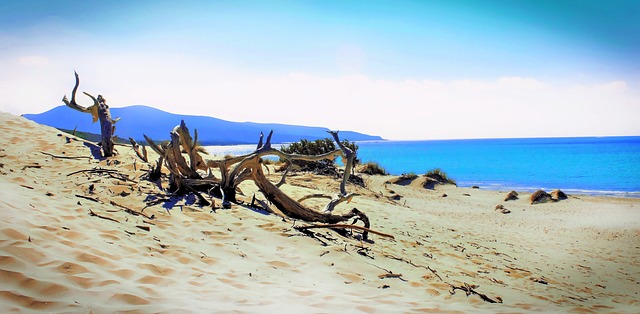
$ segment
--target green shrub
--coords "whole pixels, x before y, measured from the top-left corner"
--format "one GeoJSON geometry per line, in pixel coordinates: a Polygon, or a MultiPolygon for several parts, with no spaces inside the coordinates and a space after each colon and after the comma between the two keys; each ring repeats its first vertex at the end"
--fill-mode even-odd
{"type": "Polygon", "coordinates": [[[417,178],[419,176],[413,172],[409,172],[411,173],[402,174],[399,179],[399,180],[403,181],[404,180],[413,180],[417,178]]]}
{"type": "Polygon", "coordinates": [[[365,163],[359,168],[359,172],[371,175],[386,175],[388,174],[386,170],[376,162],[370,161],[365,163]]]}
{"type": "Polygon", "coordinates": [[[456,181],[448,177],[448,175],[440,169],[436,168],[431,170],[427,172],[424,176],[435,180],[441,183],[447,183],[457,185],[456,181]]]}
{"type": "MultiPolygon", "coordinates": [[[[313,156],[328,153],[337,149],[336,145],[332,139],[326,138],[324,139],[318,139],[314,141],[310,141],[305,139],[281,147],[280,150],[284,153],[288,154],[311,155],[313,156]]],[[[324,173],[327,168],[335,168],[334,162],[330,160],[312,161],[307,161],[297,160],[293,163],[297,165],[304,171],[310,171],[324,173]]],[[[354,151],[357,152],[358,147],[354,142],[350,142],[347,140],[343,140],[342,144],[354,151]]]]}

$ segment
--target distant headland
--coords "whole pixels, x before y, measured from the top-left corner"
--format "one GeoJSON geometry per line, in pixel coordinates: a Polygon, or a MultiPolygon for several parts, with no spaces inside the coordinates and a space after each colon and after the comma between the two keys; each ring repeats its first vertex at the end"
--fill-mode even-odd
{"type": "MultiPolygon", "coordinates": [[[[254,144],[259,137],[260,132],[267,133],[274,129],[273,143],[280,143],[294,142],[303,139],[312,140],[325,138],[329,137],[327,128],[269,123],[239,122],[232,122],[212,117],[174,114],[146,106],[136,105],[119,108],[111,108],[111,113],[114,118],[119,117],[123,118],[117,123],[115,135],[123,139],[131,137],[137,140],[143,139],[143,134],[158,140],[169,139],[169,131],[184,119],[191,129],[198,129],[200,145],[254,144]]],[[[100,127],[98,123],[93,124],[85,115],[61,105],[50,110],[39,114],[23,114],[24,117],[33,121],[61,129],[75,130],[93,133],[100,133],[100,127]]],[[[360,141],[383,140],[380,136],[370,135],[352,131],[340,130],[340,137],[352,141],[360,141]]]]}

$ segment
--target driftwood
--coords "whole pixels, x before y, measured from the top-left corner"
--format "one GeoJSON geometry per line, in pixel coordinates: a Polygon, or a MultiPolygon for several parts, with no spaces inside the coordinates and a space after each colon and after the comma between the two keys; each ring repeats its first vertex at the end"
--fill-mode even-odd
{"type": "Polygon", "coordinates": [[[467,297],[473,294],[477,295],[484,301],[490,303],[503,303],[502,298],[498,297],[494,299],[493,299],[482,293],[477,292],[475,289],[477,289],[479,285],[476,285],[464,283],[465,284],[457,286],[450,284],[451,289],[449,294],[454,295],[456,290],[460,290],[464,291],[467,297]]]}
{"type": "Polygon", "coordinates": [[[326,225],[317,225],[303,226],[299,226],[295,227],[296,229],[301,230],[319,228],[340,228],[355,229],[373,233],[381,236],[393,239],[396,238],[392,235],[373,230],[360,226],[356,225],[338,224],[328,224],[326,225]]]}
{"type": "Polygon", "coordinates": [[[99,94],[97,98],[86,92],[82,92],[93,100],[93,105],[88,107],[84,107],[76,103],[76,94],[79,84],[79,76],[75,71],[75,85],[72,92],[71,100],[69,101],[65,95],[62,101],[69,107],[73,109],[84,113],[88,113],[92,115],[94,123],[99,120],[100,122],[102,139],[101,144],[104,157],[110,157],[114,155],[114,141],[113,139],[115,131],[115,124],[120,118],[113,120],[111,117],[110,111],[105,99],[99,94]]]}
{"type": "Polygon", "coordinates": [[[54,155],[46,152],[42,152],[42,150],[40,153],[54,158],[65,159],[91,159],[91,157],[83,156],[62,156],[54,155]]]}
{"type": "Polygon", "coordinates": [[[142,160],[147,163],[148,163],[148,159],[147,152],[145,146],[140,146],[134,139],[130,137],[129,139],[133,149],[137,156],[142,160]]]}
{"type": "Polygon", "coordinates": [[[155,219],[155,215],[152,215],[150,216],[146,214],[141,211],[139,212],[134,210],[130,208],[119,204],[113,201],[110,201],[110,204],[116,207],[123,209],[126,213],[136,216],[140,215],[145,217],[146,218],[151,220],[155,219]]]}
{"type": "Polygon", "coordinates": [[[67,174],[67,176],[71,176],[80,173],[88,173],[105,174],[110,177],[114,179],[121,180],[121,181],[138,183],[128,178],[130,177],[129,176],[120,172],[117,170],[109,169],[96,168],[92,169],[88,169],[75,171],[71,173],[67,174]]]}
{"type": "Polygon", "coordinates": [[[183,181],[186,179],[202,179],[202,176],[196,171],[208,169],[197,149],[197,130],[195,133],[195,140],[192,139],[183,120],[180,125],[175,127],[170,133],[171,139],[171,143],[158,145],[148,136],[144,135],[146,141],[153,150],[161,156],[152,172],[150,178],[154,181],[160,178],[163,161],[170,173],[169,180],[169,187],[172,192],[178,194],[185,194],[190,190],[183,181]],[[182,153],[183,148],[189,155],[189,165],[182,153]]]}
{"type": "Polygon", "coordinates": [[[83,195],[76,194],[75,196],[79,198],[87,199],[88,200],[99,203],[105,203],[99,200],[99,199],[87,196],[83,196],[83,195]]]}
{"type": "Polygon", "coordinates": [[[331,213],[339,204],[350,201],[356,194],[346,192],[346,186],[357,154],[341,143],[338,136],[338,132],[329,132],[338,145],[339,149],[320,155],[310,155],[288,154],[271,147],[272,130],[266,138],[261,134],[256,149],[251,153],[242,156],[230,157],[220,160],[208,160],[204,161],[197,148],[197,131],[195,131],[193,140],[183,120],[180,125],[175,128],[170,132],[171,140],[168,144],[157,145],[149,136],[143,135],[150,147],[164,159],[164,164],[169,172],[169,188],[172,193],[177,194],[196,193],[200,199],[199,192],[205,192],[222,199],[222,208],[230,208],[232,203],[239,203],[236,197],[239,184],[248,180],[254,182],[269,203],[276,207],[272,209],[264,203],[263,207],[268,210],[290,218],[313,222],[333,225],[325,228],[346,228],[363,230],[362,238],[366,240],[369,232],[389,237],[390,235],[370,230],[369,218],[362,212],[354,208],[346,214],[338,215],[331,213]],[[281,191],[279,186],[285,183],[286,171],[278,184],[274,184],[267,179],[263,170],[262,158],[269,155],[276,156],[291,163],[296,160],[310,161],[333,160],[339,156],[346,160],[345,169],[340,186],[340,192],[332,197],[325,207],[323,213],[307,208],[281,191]],[[198,170],[219,169],[222,178],[216,178],[211,175],[204,178],[198,170]],[[365,227],[353,227],[354,222],[362,221],[365,227]],[[339,225],[353,218],[352,225],[339,225]]]}
{"type": "Polygon", "coordinates": [[[112,221],[117,223],[121,223],[119,221],[113,218],[105,216],[100,215],[94,212],[90,209],[89,211],[89,215],[92,216],[94,216],[103,219],[112,221]]]}

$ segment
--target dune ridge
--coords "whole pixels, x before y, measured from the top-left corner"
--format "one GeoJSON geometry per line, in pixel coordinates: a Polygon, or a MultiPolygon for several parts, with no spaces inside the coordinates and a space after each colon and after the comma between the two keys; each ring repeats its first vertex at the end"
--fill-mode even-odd
{"type": "MultiPolygon", "coordinates": [[[[365,176],[367,188],[348,187],[359,194],[347,207],[338,207],[337,212],[355,207],[367,212],[374,230],[394,235],[394,240],[371,235],[374,243],[362,242],[322,228],[306,234],[292,228],[302,222],[279,218],[237,204],[227,210],[196,206],[194,198],[181,198],[145,207],[146,202],[166,196],[155,184],[142,179],[148,168],[128,146],[116,146],[119,156],[105,160],[96,157],[96,146],[59,131],[10,114],[0,113],[0,232],[0,312],[52,312],[237,313],[294,312],[317,313],[347,312],[364,313],[415,312],[440,313],[553,311],[587,313],[632,313],[640,311],[640,200],[582,196],[551,203],[529,204],[529,194],[505,203],[506,192],[439,186],[426,190],[420,184],[394,185],[390,176],[365,176]],[[494,210],[500,204],[510,213],[494,210]]],[[[290,177],[283,189],[295,198],[316,192],[333,193],[339,188],[336,179],[301,174],[290,177]]],[[[251,181],[241,186],[248,203],[256,190],[251,181]]],[[[311,200],[304,204],[321,208],[321,201],[311,200]]],[[[280,179],[272,170],[273,181],[280,179]]]]}

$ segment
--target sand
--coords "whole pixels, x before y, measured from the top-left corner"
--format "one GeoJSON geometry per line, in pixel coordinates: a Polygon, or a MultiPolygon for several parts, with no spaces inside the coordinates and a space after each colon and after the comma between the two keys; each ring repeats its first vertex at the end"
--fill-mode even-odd
{"type": "MultiPolygon", "coordinates": [[[[640,313],[640,200],[572,195],[564,201],[531,205],[527,193],[520,193],[519,200],[504,202],[507,192],[439,186],[432,190],[422,188],[418,182],[402,186],[386,183],[394,178],[379,176],[365,177],[367,188],[348,186],[348,190],[359,194],[350,204],[338,206],[337,211],[348,211],[354,206],[368,214],[374,230],[394,235],[395,240],[371,235],[372,243],[344,237],[329,229],[314,229],[315,239],[292,228],[306,223],[269,215],[238,204],[227,210],[197,206],[193,197],[182,198],[144,208],[146,203],[163,193],[158,186],[141,178],[148,168],[127,146],[116,146],[119,156],[105,160],[96,158],[95,145],[59,131],[9,114],[0,114],[0,312],[66,312],[89,313],[130,312],[155,313],[393,313],[466,313],[470,312],[513,313],[529,312],[640,313]],[[510,211],[507,215],[495,208],[499,203],[510,211]],[[90,173],[91,168],[111,172],[90,173]]],[[[312,193],[334,193],[340,182],[331,178],[300,174],[290,177],[282,190],[297,198],[312,193]]],[[[249,201],[257,190],[251,181],[243,183],[241,200],[249,201]]],[[[309,200],[304,204],[320,208],[325,200],[309,200]]],[[[272,170],[273,182],[280,179],[272,170]]]]}

